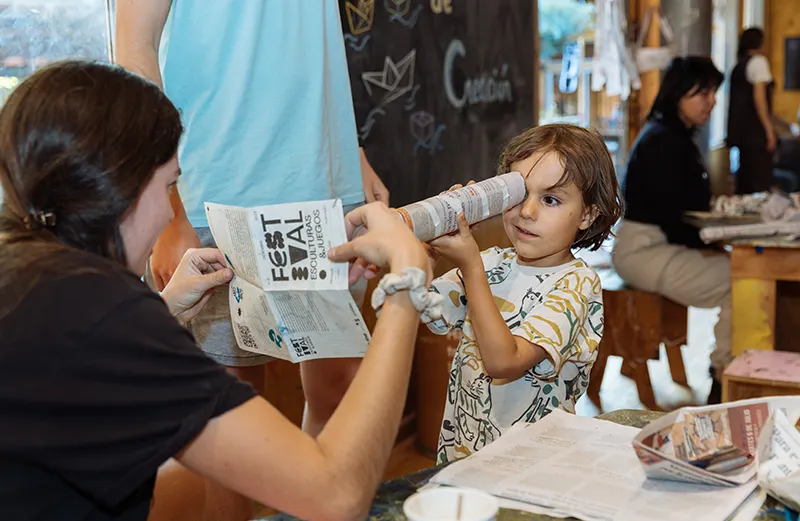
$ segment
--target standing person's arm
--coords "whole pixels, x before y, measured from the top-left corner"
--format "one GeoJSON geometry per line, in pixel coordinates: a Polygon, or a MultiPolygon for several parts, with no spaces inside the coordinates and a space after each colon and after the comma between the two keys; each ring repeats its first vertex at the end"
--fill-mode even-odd
{"type": "MultiPolygon", "coordinates": [[[[118,0],[116,7],[116,29],[115,62],[124,67],[143,76],[163,88],[163,83],[158,60],[158,51],[162,34],[171,5],[171,0],[118,0]]],[[[192,248],[200,248],[201,244],[195,231],[188,218],[177,188],[173,188],[170,198],[175,217],[159,238],[154,248],[151,260],[151,269],[158,291],[162,290],[168,283],[186,251],[192,248]]]]}
{"type": "Polygon", "coordinates": [[[764,82],[754,84],[754,88],[753,92],[755,108],[766,135],[767,145],[766,143],[767,150],[771,152],[775,150],[776,146],[776,137],[768,107],[766,91],[767,88],[764,82]]]}
{"type": "Polygon", "coordinates": [[[360,165],[362,177],[362,184],[365,196],[366,203],[378,201],[382,202],[388,206],[390,194],[388,190],[368,161],[363,147],[359,147],[360,161],[360,165]]]}
{"type": "Polygon", "coordinates": [[[757,54],[750,58],[746,68],[746,75],[747,81],[753,85],[753,100],[757,115],[765,133],[767,150],[771,152],[775,150],[776,146],[776,134],[773,125],[767,98],[767,92],[768,84],[774,80],[767,60],[763,55],[757,54]]]}

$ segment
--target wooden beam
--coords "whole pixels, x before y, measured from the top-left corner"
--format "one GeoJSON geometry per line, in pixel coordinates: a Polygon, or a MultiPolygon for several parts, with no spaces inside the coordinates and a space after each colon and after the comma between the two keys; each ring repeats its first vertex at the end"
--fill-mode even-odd
{"type": "Polygon", "coordinates": [[[533,27],[533,72],[532,76],[533,80],[533,105],[532,126],[538,126],[540,106],[539,105],[539,84],[540,62],[539,58],[540,52],[540,36],[538,24],[538,0],[531,0],[533,5],[532,9],[533,15],[532,25],[533,27]]]}
{"type": "MultiPolygon", "coordinates": [[[[628,148],[630,148],[644,125],[647,116],[657,95],[660,84],[660,71],[648,71],[640,75],[642,85],[640,90],[632,95],[629,99],[629,117],[628,148]]],[[[649,8],[660,8],[661,0],[632,0],[628,2],[629,24],[641,31],[647,29],[647,37],[644,43],[645,47],[659,47],[661,43],[660,30],[657,17],[652,15],[649,28],[640,27],[649,8]]]]}
{"type": "Polygon", "coordinates": [[[736,279],[755,279],[767,281],[800,281],[800,249],[792,248],[760,248],[744,246],[735,246],[731,255],[731,278],[736,279]]]}

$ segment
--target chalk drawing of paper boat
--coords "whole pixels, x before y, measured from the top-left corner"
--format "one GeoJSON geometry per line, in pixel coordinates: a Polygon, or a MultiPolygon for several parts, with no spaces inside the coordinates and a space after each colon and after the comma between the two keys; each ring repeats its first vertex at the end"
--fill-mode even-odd
{"type": "Polygon", "coordinates": [[[359,0],[357,6],[348,1],[345,4],[348,22],[352,35],[359,35],[370,30],[372,26],[374,17],[374,6],[375,0],[359,0]]]}
{"type": "Polygon", "coordinates": [[[369,94],[373,96],[373,89],[384,92],[384,96],[379,105],[385,105],[404,95],[412,90],[414,83],[414,74],[416,53],[416,49],[409,52],[406,56],[396,63],[388,56],[385,57],[383,70],[378,72],[366,72],[362,73],[362,79],[369,94]]]}
{"type": "Polygon", "coordinates": [[[411,2],[410,0],[385,0],[384,4],[387,11],[391,14],[400,17],[402,17],[408,14],[410,8],[411,2]]]}

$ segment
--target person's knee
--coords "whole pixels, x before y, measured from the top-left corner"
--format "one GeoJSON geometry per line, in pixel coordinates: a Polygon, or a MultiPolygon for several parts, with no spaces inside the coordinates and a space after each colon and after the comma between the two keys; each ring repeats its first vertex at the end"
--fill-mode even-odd
{"type": "Polygon", "coordinates": [[[169,460],[159,470],[155,486],[152,507],[147,521],[179,521],[187,519],[193,519],[205,521],[246,521],[252,518],[252,501],[245,497],[199,475],[185,467],[175,460],[169,460]]]}
{"type": "Polygon", "coordinates": [[[245,366],[227,367],[228,372],[236,376],[239,380],[251,384],[258,394],[263,396],[265,391],[265,384],[266,374],[264,365],[259,365],[255,366],[245,366]]]}
{"type": "Polygon", "coordinates": [[[329,417],[336,408],[349,387],[360,364],[360,359],[332,359],[330,360],[317,360],[304,363],[301,367],[301,373],[304,392],[310,409],[322,416],[329,417]]]}

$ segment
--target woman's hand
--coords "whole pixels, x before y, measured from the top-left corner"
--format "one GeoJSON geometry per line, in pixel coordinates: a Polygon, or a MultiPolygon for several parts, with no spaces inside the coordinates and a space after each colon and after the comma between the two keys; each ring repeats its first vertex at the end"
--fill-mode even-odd
{"type": "Polygon", "coordinates": [[[766,148],[768,152],[774,152],[777,147],[777,138],[774,129],[770,128],[766,130],[766,137],[767,139],[766,144],[766,148]]]}
{"type": "Polygon", "coordinates": [[[351,267],[349,279],[351,284],[360,279],[369,264],[380,267],[388,266],[391,271],[398,272],[408,267],[415,267],[425,270],[430,281],[431,275],[430,260],[423,246],[393,210],[380,202],[375,202],[356,209],[344,217],[349,242],[332,249],[329,253],[329,258],[335,262],[346,262],[357,259],[351,267]],[[359,236],[353,237],[358,230],[359,236]]]}
{"type": "Polygon", "coordinates": [[[224,256],[218,249],[210,248],[203,249],[191,249],[187,250],[166,287],[161,295],[173,316],[183,323],[187,323],[198,315],[210,297],[212,291],[215,287],[229,283],[233,276],[233,271],[226,267],[224,256]]]}

